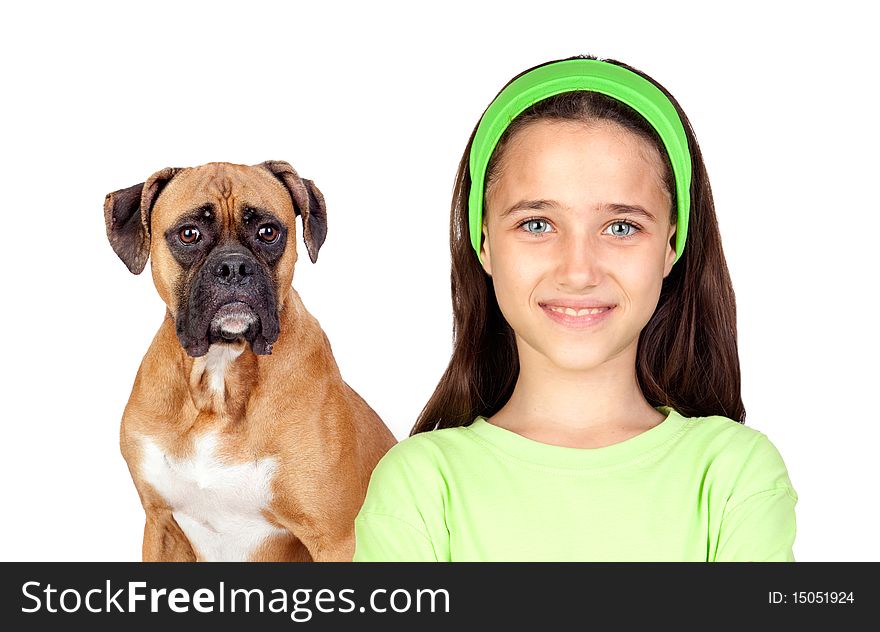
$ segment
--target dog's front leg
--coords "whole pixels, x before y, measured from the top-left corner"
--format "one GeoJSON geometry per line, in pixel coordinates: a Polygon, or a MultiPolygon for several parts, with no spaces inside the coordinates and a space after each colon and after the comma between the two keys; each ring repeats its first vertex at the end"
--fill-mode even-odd
{"type": "Polygon", "coordinates": [[[315,562],[351,562],[353,558],[355,546],[354,536],[352,532],[352,536],[341,539],[323,543],[319,546],[316,546],[313,552],[310,548],[315,562]]]}
{"type": "Polygon", "coordinates": [[[191,545],[168,509],[164,510],[147,510],[146,523],[145,522],[142,556],[144,562],[162,562],[175,561],[192,562],[197,561],[197,557],[191,545]]]}
{"type": "Polygon", "coordinates": [[[303,512],[298,512],[294,514],[276,514],[272,517],[297,538],[307,550],[312,560],[316,562],[329,561],[352,562],[355,547],[353,518],[340,520],[340,517],[330,514],[307,514],[303,512]]]}

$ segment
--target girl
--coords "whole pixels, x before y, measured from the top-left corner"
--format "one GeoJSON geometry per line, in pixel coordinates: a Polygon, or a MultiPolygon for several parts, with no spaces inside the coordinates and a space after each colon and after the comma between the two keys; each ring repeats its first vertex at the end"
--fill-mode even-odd
{"type": "Polygon", "coordinates": [[[671,94],[644,74],[618,61],[579,56],[540,65],[513,78],[490,104],[470,139],[457,173],[451,228],[454,352],[448,368],[409,436],[386,453],[373,472],[363,507],[355,520],[356,561],[793,561],[796,494],[781,456],[765,434],[743,425],[734,295],[722,250],[708,177],[689,121],[671,94]]]}

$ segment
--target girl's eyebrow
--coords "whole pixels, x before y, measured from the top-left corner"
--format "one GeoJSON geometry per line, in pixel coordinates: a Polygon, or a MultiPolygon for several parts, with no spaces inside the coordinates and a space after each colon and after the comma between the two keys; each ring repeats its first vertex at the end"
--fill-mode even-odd
{"type": "MultiPolygon", "coordinates": [[[[605,214],[613,214],[626,213],[641,216],[652,221],[656,221],[655,215],[639,205],[616,203],[604,203],[599,206],[598,211],[605,214]]],[[[537,200],[521,200],[511,206],[501,214],[502,219],[512,214],[530,210],[544,210],[548,208],[560,208],[560,206],[556,201],[543,199],[537,200]]]]}

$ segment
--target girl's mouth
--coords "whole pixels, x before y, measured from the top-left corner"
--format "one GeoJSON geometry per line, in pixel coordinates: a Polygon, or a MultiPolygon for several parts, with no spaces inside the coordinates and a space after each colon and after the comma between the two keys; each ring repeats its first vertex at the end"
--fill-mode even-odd
{"type": "Polygon", "coordinates": [[[590,327],[605,321],[616,306],[605,306],[581,308],[577,309],[570,307],[555,305],[539,304],[544,313],[554,321],[569,327],[578,328],[590,327]]]}

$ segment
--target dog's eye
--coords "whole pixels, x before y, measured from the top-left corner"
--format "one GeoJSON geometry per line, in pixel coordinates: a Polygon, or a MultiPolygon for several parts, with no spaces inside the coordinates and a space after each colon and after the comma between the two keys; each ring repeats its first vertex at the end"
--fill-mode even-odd
{"type": "Polygon", "coordinates": [[[264,224],[259,228],[257,233],[259,238],[266,243],[273,243],[278,239],[279,233],[278,229],[274,226],[270,224],[264,224]]]}
{"type": "Polygon", "coordinates": [[[181,242],[188,245],[196,243],[200,238],[200,231],[196,228],[192,226],[186,226],[179,230],[178,236],[181,242]]]}

